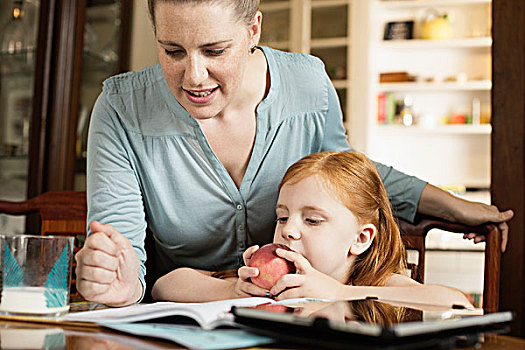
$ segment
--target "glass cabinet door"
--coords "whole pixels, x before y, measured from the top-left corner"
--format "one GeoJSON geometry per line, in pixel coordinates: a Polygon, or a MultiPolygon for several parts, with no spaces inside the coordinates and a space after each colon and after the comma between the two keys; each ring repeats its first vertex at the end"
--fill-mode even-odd
{"type": "MultiPolygon", "coordinates": [[[[29,134],[30,123],[32,111],[33,89],[35,66],[36,31],[38,27],[39,1],[35,0],[11,0],[0,2],[0,146],[0,199],[18,201],[26,199],[27,194],[29,134]]],[[[10,217],[0,214],[0,233],[6,232],[19,233],[24,230],[24,219],[19,217],[10,217]]]]}
{"type": "Polygon", "coordinates": [[[118,0],[89,0],[87,4],[84,33],[82,78],[80,96],[80,107],[78,119],[76,150],[75,190],[85,190],[85,178],[87,135],[91,112],[97,97],[101,93],[103,81],[109,77],[127,69],[128,51],[124,48],[126,39],[121,23],[129,23],[129,2],[118,0]]]}

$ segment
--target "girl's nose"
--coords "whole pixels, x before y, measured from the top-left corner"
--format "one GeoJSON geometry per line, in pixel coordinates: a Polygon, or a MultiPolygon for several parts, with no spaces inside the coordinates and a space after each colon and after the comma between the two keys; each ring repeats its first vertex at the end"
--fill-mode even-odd
{"type": "Polygon", "coordinates": [[[281,234],[285,240],[297,240],[301,239],[301,234],[299,230],[295,227],[292,225],[288,223],[285,227],[283,227],[281,234]]]}

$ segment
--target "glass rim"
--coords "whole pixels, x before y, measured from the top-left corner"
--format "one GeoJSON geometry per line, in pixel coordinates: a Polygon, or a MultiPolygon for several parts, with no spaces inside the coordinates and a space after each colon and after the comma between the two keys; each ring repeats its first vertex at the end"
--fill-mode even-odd
{"type": "Polygon", "coordinates": [[[0,234],[0,239],[13,239],[28,238],[49,239],[47,240],[58,239],[72,239],[76,238],[74,236],[58,235],[42,235],[22,234],[8,235],[4,234],[0,234]]]}

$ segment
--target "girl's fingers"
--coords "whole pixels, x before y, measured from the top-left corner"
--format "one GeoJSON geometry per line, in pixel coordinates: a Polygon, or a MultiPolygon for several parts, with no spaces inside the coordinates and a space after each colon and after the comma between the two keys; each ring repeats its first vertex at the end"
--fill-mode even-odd
{"type": "Polygon", "coordinates": [[[258,268],[253,267],[244,266],[240,268],[239,267],[238,274],[239,278],[243,281],[249,281],[250,278],[256,277],[259,275],[259,271],[258,268]]]}
{"type": "Polygon", "coordinates": [[[275,297],[275,300],[279,301],[282,300],[297,298],[301,298],[304,297],[304,296],[300,288],[292,288],[282,292],[282,293],[275,297]]]}
{"type": "Polygon", "coordinates": [[[241,282],[241,286],[240,287],[242,292],[255,296],[266,296],[268,292],[268,290],[262,288],[250,282],[241,282]]]}
{"type": "Polygon", "coordinates": [[[295,266],[298,273],[304,273],[310,270],[311,269],[311,265],[307,259],[302,255],[296,252],[286,250],[279,248],[276,250],[276,254],[281,257],[284,258],[289,261],[294,263],[295,266]]]}
{"type": "Polygon", "coordinates": [[[243,258],[245,265],[249,265],[251,258],[255,252],[256,251],[260,248],[259,247],[258,245],[256,245],[249,247],[243,254],[243,258]]]}
{"type": "Polygon", "coordinates": [[[282,292],[287,288],[299,287],[300,286],[304,283],[305,276],[300,274],[286,274],[279,279],[276,284],[272,287],[270,291],[271,295],[278,295],[282,292]]]}

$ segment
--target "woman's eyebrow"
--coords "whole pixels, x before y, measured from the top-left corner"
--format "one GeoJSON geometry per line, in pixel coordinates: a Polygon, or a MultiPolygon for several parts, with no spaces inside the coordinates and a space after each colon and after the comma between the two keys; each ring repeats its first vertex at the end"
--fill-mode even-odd
{"type": "MultiPolygon", "coordinates": [[[[223,40],[215,42],[204,44],[199,47],[202,48],[203,48],[217,45],[227,43],[234,41],[230,39],[231,40],[223,40]]],[[[172,46],[183,47],[183,46],[175,42],[174,42],[167,40],[157,39],[157,40],[160,44],[168,46],[172,46]]]]}

